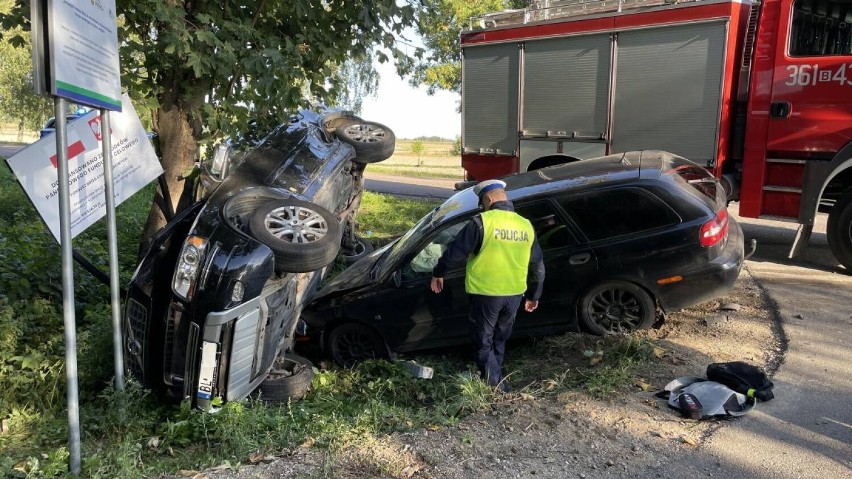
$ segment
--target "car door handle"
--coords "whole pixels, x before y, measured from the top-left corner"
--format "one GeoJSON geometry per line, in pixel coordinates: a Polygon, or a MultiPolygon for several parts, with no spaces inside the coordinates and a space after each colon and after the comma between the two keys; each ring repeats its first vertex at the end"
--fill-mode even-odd
{"type": "Polygon", "coordinates": [[[781,101],[779,102],[772,102],[770,106],[770,116],[774,118],[786,118],[790,115],[791,105],[788,101],[781,101]]]}
{"type": "Polygon", "coordinates": [[[569,263],[572,265],[579,265],[587,263],[590,260],[591,256],[589,253],[584,253],[575,255],[569,257],[569,263]]]}

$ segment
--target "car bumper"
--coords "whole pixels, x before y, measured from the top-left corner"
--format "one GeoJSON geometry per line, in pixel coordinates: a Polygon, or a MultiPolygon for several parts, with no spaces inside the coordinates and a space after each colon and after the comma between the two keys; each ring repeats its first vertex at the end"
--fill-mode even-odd
{"type": "Polygon", "coordinates": [[[126,309],[125,360],[128,371],[145,385],[174,399],[190,398],[194,404],[203,409],[208,409],[217,396],[229,401],[244,398],[256,388],[266,375],[259,370],[262,366],[258,358],[264,344],[259,333],[265,316],[261,298],[255,298],[229,310],[210,312],[200,321],[195,321],[185,313],[184,307],[178,301],[172,301],[163,317],[152,313],[153,302],[134,287],[130,293],[126,309]]]}
{"type": "Polygon", "coordinates": [[[700,268],[681,274],[683,279],[679,281],[660,286],[657,295],[660,304],[664,310],[675,310],[692,306],[697,304],[724,296],[731,290],[739,275],[745,258],[744,237],[741,226],[731,217],[727,242],[721,253],[700,268]]]}
{"type": "Polygon", "coordinates": [[[214,248],[205,262],[206,287],[201,287],[194,302],[186,302],[174,295],[171,286],[177,256],[190,227],[200,210],[199,206],[173,220],[155,239],[151,248],[140,264],[129,285],[125,311],[124,346],[126,371],[162,397],[177,400],[189,398],[199,407],[207,409],[216,396],[228,400],[242,399],[252,392],[264,378],[285,333],[289,332],[295,309],[295,297],[300,278],[294,275],[268,280],[272,273],[272,254],[264,250],[253,250],[240,243],[233,247],[214,248]],[[231,299],[231,288],[235,278],[246,281],[246,298],[236,304],[231,299]]]}

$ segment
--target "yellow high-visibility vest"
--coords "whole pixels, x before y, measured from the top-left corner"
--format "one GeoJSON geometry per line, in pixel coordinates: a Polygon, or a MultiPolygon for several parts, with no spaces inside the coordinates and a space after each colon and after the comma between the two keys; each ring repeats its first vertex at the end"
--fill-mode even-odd
{"type": "Polygon", "coordinates": [[[528,220],[514,212],[503,210],[490,210],[481,214],[483,225],[483,241],[479,254],[470,258],[467,264],[465,286],[467,293],[489,296],[510,296],[525,293],[528,268],[534,234],[533,227],[528,220]]]}

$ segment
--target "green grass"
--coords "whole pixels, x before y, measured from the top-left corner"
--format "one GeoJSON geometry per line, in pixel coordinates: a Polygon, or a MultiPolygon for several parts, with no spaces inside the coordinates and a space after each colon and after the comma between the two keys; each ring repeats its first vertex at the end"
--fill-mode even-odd
{"type": "MultiPolygon", "coordinates": [[[[374,439],[391,432],[452,426],[470,413],[504,400],[480,381],[458,373],[471,366],[460,353],[414,357],[436,371],[432,381],[413,379],[400,366],[384,361],[365,362],[352,369],[330,369],[317,373],[308,396],[299,402],[278,406],[250,400],[226,404],[218,414],[208,414],[181,406],[163,405],[131,380],[123,394],[111,389],[113,369],[108,289],[80,268],[75,273],[83,461],[83,478],[148,477],[223,464],[239,465],[252,454],[282,454],[306,442],[333,452],[353,446],[367,449],[374,439]]],[[[64,352],[59,251],[8,169],[0,165],[0,421],[0,476],[18,470],[16,477],[51,477],[65,474],[68,459],[65,402],[64,352]]],[[[648,346],[644,340],[601,338],[570,334],[512,346],[507,368],[513,387],[524,394],[545,395],[578,388],[598,397],[617,392],[634,380],[636,368],[646,362],[648,346]],[[602,360],[591,366],[586,350],[602,360]]],[[[438,202],[406,200],[366,192],[358,218],[359,232],[377,243],[387,242],[407,229],[438,202]]],[[[138,238],[154,191],[149,187],[118,207],[121,283],[126,284],[135,265],[138,238]]],[[[73,244],[104,270],[107,266],[106,236],[101,222],[78,237],[73,244]]],[[[362,452],[361,460],[373,463],[374,475],[399,475],[394,462],[362,452]]],[[[335,476],[335,466],[332,462],[328,476],[335,476]]]]}
{"type": "Polygon", "coordinates": [[[390,195],[377,193],[365,192],[356,218],[358,234],[369,239],[377,245],[382,245],[403,234],[418,220],[441,203],[441,201],[425,199],[419,200],[396,198],[390,195]]]}

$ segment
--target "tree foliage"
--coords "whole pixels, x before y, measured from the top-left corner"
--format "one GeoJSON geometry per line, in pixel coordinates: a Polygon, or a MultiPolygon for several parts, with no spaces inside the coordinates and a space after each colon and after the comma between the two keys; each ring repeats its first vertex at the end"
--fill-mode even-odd
{"type": "Polygon", "coordinates": [[[338,85],[335,94],[329,103],[333,106],[353,111],[360,114],[362,109],[364,98],[375,97],[378,90],[380,76],[373,66],[372,56],[365,56],[358,59],[349,59],[342,64],[333,75],[338,85]]]}
{"type": "Polygon", "coordinates": [[[417,166],[422,166],[422,156],[425,150],[425,146],[423,140],[417,139],[412,142],[410,147],[413,154],[417,155],[417,166]]]}
{"type": "MultiPolygon", "coordinates": [[[[380,62],[404,57],[395,44],[395,36],[414,21],[414,10],[410,5],[398,6],[395,0],[350,1],[346,0],[278,0],[199,2],[187,0],[116,0],[123,86],[141,105],[141,110],[150,109],[152,128],[157,132],[168,191],[156,198],[144,237],[148,237],[165,223],[168,203],[178,211],[191,202],[191,193],[184,176],[198,158],[198,142],[246,131],[251,119],[262,132],[283,121],[295,107],[331,101],[343,86],[334,68],[350,58],[366,58],[374,51],[380,62]]],[[[18,24],[28,25],[29,5],[23,0],[18,0],[12,14],[0,15],[0,21],[5,29],[18,24]]]]}
{"type": "MultiPolygon", "coordinates": [[[[32,82],[32,62],[29,44],[29,37],[25,35],[21,25],[10,27],[0,40],[0,97],[0,118],[14,122],[18,129],[19,138],[22,138],[24,131],[31,131],[39,129],[52,114],[52,104],[47,98],[41,97],[34,93],[32,82]],[[14,44],[9,40],[14,36],[21,36],[23,41],[14,44]]],[[[0,0],[0,14],[10,12],[14,4],[13,0],[0,0]]]]}
{"type": "Polygon", "coordinates": [[[417,31],[422,38],[427,50],[426,54],[422,59],[415,61],[411,78],[412,85],[417,86],[425,85],[431,95],[438,89],[460,92],[461,84],[461,49],[459,39],[460,32],[472,17],[509,8],[523,8],[528,4],[528,0],[423,0],[423,7],[418,11],[417,22],[417,31]]]}

